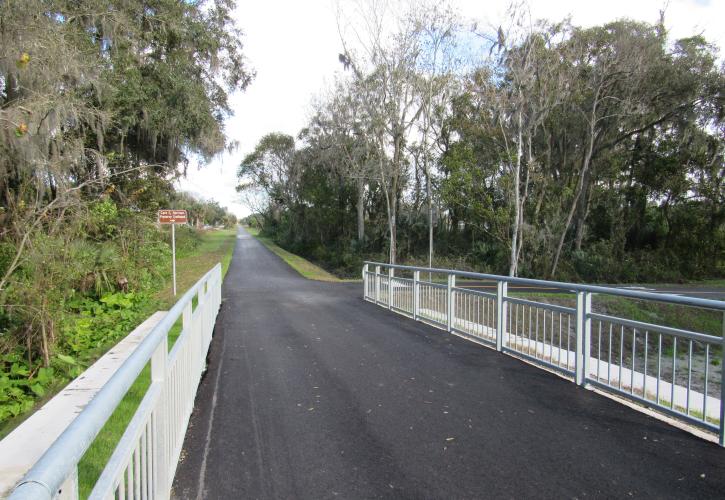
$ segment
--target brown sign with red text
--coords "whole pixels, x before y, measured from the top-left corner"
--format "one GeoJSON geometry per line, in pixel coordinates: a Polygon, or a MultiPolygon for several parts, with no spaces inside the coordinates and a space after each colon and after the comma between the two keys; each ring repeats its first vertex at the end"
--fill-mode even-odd
{"type": "Polygon", "coordinates": [[[182,224],[187,223],[187,210],[166,209],[164,210],[158,210],[158,219],[159,223],[164,224],[182,224]]]}

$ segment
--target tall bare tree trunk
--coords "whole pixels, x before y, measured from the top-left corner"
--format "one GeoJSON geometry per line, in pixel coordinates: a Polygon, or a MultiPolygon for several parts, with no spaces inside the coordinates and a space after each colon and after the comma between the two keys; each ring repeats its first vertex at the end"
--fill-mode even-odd
{"type": "Polygon", "coordinates": [[[428,123],[428,112],[426,111],[425,117],[424,135],[423,139],[424,143],[423,153],[424,167],[426,179],[426,194],[428,202],[428,218],[429,256],[429,268],[432,268],[433,250],[433,244],[434,240],[433,236],[433,207],[430,168],[428,161],[427,146],[427,137],[429,124],[428,123]]]}
{"type": "Polygon", "coordinates": [[[362,177],[358,179],[358,189],[356,205],[357,215],[357,236],[359,243],[363,243],[365,236],[364,205],[365,186],[365,182],[362,177]]]}
{"type": "Polygon", "coordinates": [[[534,134],[533,130],[529,130],[528,137],[528,151],[526,175],[524,182],[524,191],[521,200],[520,207],[521,205],[519,227],[518,245],[516,258],[517,266],[517,272],[518,270],[518,263],[521,259],[521,255],[524,239],[524,208],[529,196],[529,188],[530,176],[533,163],[532,138],[534,134]]]}
{"type": "Polygon", "coordinates": [[[577,184],[575,196],[570,208],[560,237],[549,277],[553,278],[557,270],[566,235],[571,225],[572,220],[584,188],[585,179],[589,170],[593,153],[595,139],[596,119],[596,100],[591,111],[589,126],[589,143],[583,159],[582,167],[577,184]]]}
{"type": "Polygon", "coordinates": [[[390,240],[389,263],[391,264],[396,264],[397,244],[397,225],[396,220],[397,204],[394,199],[391,205],[391,213],[389,225],[390,235],[390,240]]]}
{"type": "Polygon", "coordinates": [[[427,175],[427,188],[428,206],[429,238],[429,267],[432,267],[433,251],[433,243],[434,239],[433,228],[433,218],[434,214],[433,205],[431,184],[430,175],[427,175]]]}
{"type": "Polygon", "coordinates": [[[588,215],[590,202],[590,194],[591,188],[589,182],[590,173],[588,171],[584,183],[584,189],[579,201],[579,205],[576,214],[577,221],[576,222],[575,249],[577,251],[581,250],[585,229],[586,219],[588,215]]]}
{"type": "Polygon", "coordinates": [[[389,238],[389,264],[395,264],[396,256],[396,211],[397,201],[396,194],[397,184],[395,176],[388,181],[385,169],[384,144],[382,138],[378,138],[380,149],[379,169],[380,168],[381,183],[383,187],[388,222],[389,238]]]}
{"type": "Polygon", "coordinates": [[[522,126],[522,114],[519,109],[518,116],[518,129],[517,156],[514,168],[514,221],[512,229],[512,236],[510,258],[509,276],[515,276],[517,271],[518,249],[519,230],[521,222],[520,178],[521,160],[522,152],[522,139],[523,135],[522,126]]]}

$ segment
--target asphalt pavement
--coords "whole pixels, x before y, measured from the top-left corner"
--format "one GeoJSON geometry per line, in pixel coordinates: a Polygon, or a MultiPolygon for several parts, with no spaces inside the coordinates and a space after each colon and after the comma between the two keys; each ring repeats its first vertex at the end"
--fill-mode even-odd
{"type": "Polygon", "coordinates": [[[301,277],[242,229],[223,288],[223,304],[217,320],[207,373],[201,382],[172,492],[175,498],[241,499],[246,498],[522,498],[647,497],[668,498],[722,498],[725,491],[725,450],[715,445],[538,368],[362,301],[362,284],[312,282],[301,277]]]}

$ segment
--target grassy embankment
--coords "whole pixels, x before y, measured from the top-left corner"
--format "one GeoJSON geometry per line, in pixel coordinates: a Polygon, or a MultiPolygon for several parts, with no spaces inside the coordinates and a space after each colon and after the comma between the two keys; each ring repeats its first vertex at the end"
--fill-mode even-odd
{"type": "MultiPolygon", "coordinates": [[[[85,454],[78,467],[81,498],[87,497],[111,455],[147,390],[150,383],[150,365],[147,365],[114,412],[85,454]]],[[[203,233],[200,244],[192,251],[177,257],[177,295],[180,296],[218,262],[222,262],[222,271],[225,275],[231,259],[236,237],[236,230],[220,230],[203,233]]],[[[169,308],[177,301],[173,296],[171,283],[155,295],[164,310],[169,308]]],[[[169,350],[181,333],[181,319],[169,333],[169,350]]]]}

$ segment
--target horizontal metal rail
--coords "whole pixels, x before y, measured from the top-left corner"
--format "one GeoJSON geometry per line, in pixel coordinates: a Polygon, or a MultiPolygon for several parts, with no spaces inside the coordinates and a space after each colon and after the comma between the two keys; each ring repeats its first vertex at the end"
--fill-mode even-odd
{"type": "Polygon", "coordinates": [[[653,324],[639,321],[626,319],[597,313],[590,313],[589,316],[591,319],[595,319],[612,323],[616,323],[637,329],[660,332],[665,334],[674,335],[703,342],[712,343],[717,343],[721,341],[721,337],[691,331],[682,329],[653,324]]]}
{"type": "MultiPolygon", "coordinates": [[[[599,286],[510,277],[445,269],[366,262],[363,269],[364,299],[481,344],[559,372],[583,386],[592,386],[618,395],[688,423],[717,433],[721,445],[725,446],[725,344],[723,337],[665,324],[657,324],[593,311],[592,296],[611,295],[635,300],[725,312],[725,302],[721,301],[599,286]],[[508,284],[516,284],[559,289],[572,294],[576,301],[575,307],[508,296],[508,284]],[[496,293],[473,290],[455,282],[460,277],[495,282],[496,293]],[[444,275],[447,283],[431,281],[431,274],[444,275]],[[413,273],[413,278],[394,276],[397,270],[413,273]],[[420,280],[421,273],[425,273],[428,280],[420,280]]],[[[725,333],[725,314],[721,315],[725,333]]]]}
{"type": "Polygon", "coordinates": [[[198,383],[202,374],[217,312],[221,303],[221,264],[217,265],[186,292],[138,346],[86,407],[47,450],[15,488],[9,498],[13,500],[28,499],[78,498],[77,469],[79,461],[145,367],[151,363],[151,383],[144,398],[91,494],[91,498],[168,498],[198,383]],[[169,332],[182,317],[182,332],[169,354],[167,344],[169,332]],[[197,301],[196,309],[192,307],[194,297],[197,301]]]}
{"type": "Polygon", "coordinates": [[[645,300],[650,300],[669,303],[699,307],[716,310],[725,311],[725,301],[706,299],[662,293],[657,293],[611,287],[532,279],[446,269],[421,267],[379,263],[372,261],[365,261],[364,265],[371,267],[379,266],[389,269],[424,272],[434,274],[452,275],[458,277],[489,281],[502,282],[513,284],[540,286],[565,290],[607,294],[645,300]]]}

